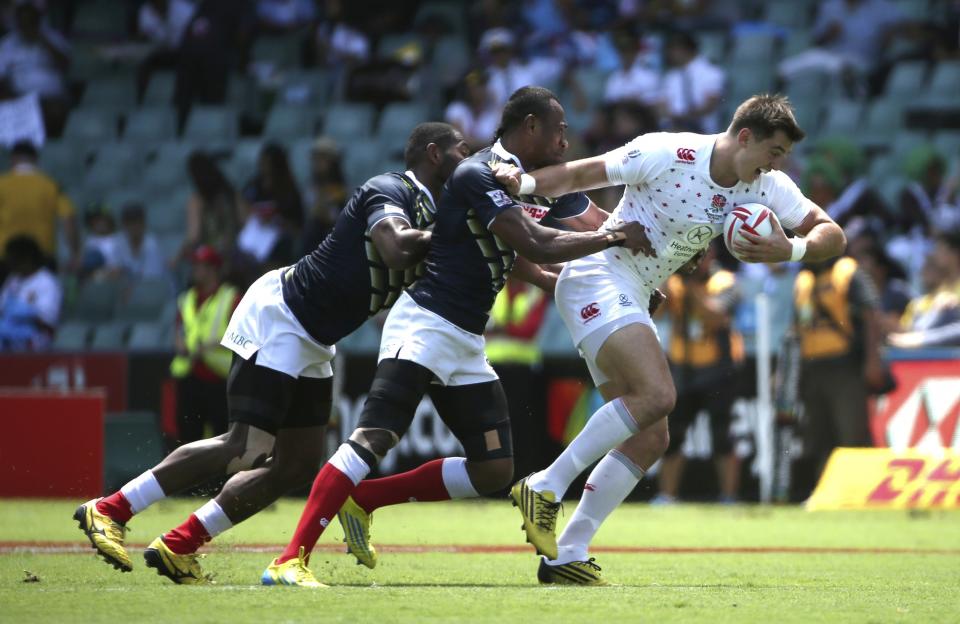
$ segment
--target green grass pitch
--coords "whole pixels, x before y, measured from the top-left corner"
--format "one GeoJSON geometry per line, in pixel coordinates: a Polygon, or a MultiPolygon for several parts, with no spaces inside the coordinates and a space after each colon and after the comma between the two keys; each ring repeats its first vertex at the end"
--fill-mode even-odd
{"type": "MultiPolygon", "coordinates": [[[[373,525],[374,542],[382,545],[380,565],[373,572],[357,565],[341,551],[339,525],[332,523],[310,565],[329,590],[260,587],[259,574],[293,531],[303,500],[284,500],[208,545],[204,567],[216,575],[217,584],[209,587],[178,587],[144,567],[139,548],[133,548],[134,572],[123,575],[96,558],[70,516],[79,502],[0,500],[0,622],[211,622],[273,624],[288,622],[595,622],[950,622],[960,622],[960,512],[864,512],[808,513],[797,507],[721,506],[682,506],[659,508],[634,503],[619,509],[597,535],[595,555],[607,578],[618,586],[599,588],[539,587],[535,577],[537,559],[523,541],[518,513],[505,501],[403,505],[378,511],[373,525]],[[39,582],[24,582],[24,569],[39,578],[39,582]]],[[[132,521],[128,541],[139,547],[181,521],[202,501],[174,500],[160,503],[132,521]]]]}

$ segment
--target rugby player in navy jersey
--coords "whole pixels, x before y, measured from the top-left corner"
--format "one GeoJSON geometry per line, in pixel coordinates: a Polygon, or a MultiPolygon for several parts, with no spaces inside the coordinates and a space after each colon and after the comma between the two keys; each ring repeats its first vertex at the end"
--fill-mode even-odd
{"type": "Polygon", "coordinates": [[[505,105],[496,143],[461,162],[444,186],[423,277],[393,306],[383,329],[378,368],[356,430],[321,469],[290,544],[262,573],[262,584],[322,587],[307,566],[307,558],[323,531],[338,511],[350,551],[367,567],[376,566],[376,552],[369,544],[370,513],[378,507],[410,501],[431,501],[471,497],[496,491],[509,484],[513,472],[511,430],[505,397],[499,379],[484,355],[483,329],[496,296],[510,273],[552,291],[557,276],[536,264],[559,263],[620,245],[635,253],[651,251],[643,228],[626,225],[602,232],[595,231],[608,216],[580,192],[554,199],[532,196],[510,196],[494,177],[491,166],[504,160],[528,170],[562,162],[566,147],[564,110],[550,90],[526,86],[514,93],[505,105]],[[422,396],[428,392],[441,417],[464,447],[465,457],[440,458],[401,475],[362,481],[408,429],[422,396]],[[543,226],[539,222],[547,216],[569,225],[565,231],[543,226]]]}
{"type": "Polygon", "coordinates": [[[130,572],[132,563],[123,545],[127,520],[158,500],[224,475],[232,475],[216,498],[202,506],[180,526],[155,539],[144,552],[146,564],[177,583],[196,584],[209,582],[198,561],[197,549],[213,537],[268,506],[285,493],[311,482],[322,460],[323,432],[330,415],[334,345],[373,315],[391,306],[416,277],[417,267],[428,250],[440,187],[470,150],[459,131],[445,123],[424,123],[413,129],[405,148],[406,171],[383,174],[370,179],[353,194],[328,237],[311,253],[292,266],[268,272],[250,287],[233,314],[221,344],[235,352],[227,387],[231,426],[226,434],[179,447],[164,460],[108,497],[91,500],[78,508],[75,517],[97,551],[116,568],[130,572]]]}

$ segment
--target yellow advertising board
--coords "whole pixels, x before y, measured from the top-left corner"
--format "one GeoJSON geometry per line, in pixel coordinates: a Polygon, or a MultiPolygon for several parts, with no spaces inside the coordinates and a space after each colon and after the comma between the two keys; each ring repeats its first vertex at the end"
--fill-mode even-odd
{"type": "Polygon", "coordinates": [[[917,508],[960,509],[960,454],[947,449],[940,451],[920,451],[911,449],[896,451],[886,448],[837,448],[832,454],[814,492],[805,505],[810,511],[856,509],[910,509],[917,508]]]}

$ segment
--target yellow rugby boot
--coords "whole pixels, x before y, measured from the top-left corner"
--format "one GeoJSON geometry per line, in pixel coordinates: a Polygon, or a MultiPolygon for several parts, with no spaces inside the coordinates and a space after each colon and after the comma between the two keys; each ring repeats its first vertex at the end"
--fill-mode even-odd
{"type": "Polygon", "coordinates": [[[558,565],[550,565],[542,558],[537,575],[538,581],[542,584],[594,586],[604,586],[609,584],[602,576],[600,566],[594,563],[595,559],[591,558],[586,561],[574,561],[558,565]]]}
{"type": "Polygon", "coordinates": [[[125,525],[115,521],[96,510],[96,503],[102,499],[96,498],[79,506],[72,517],[79,523],[79,527],[87,537],[96,551],[104,560],[115,568],[124,572],[130,572],[132,568],[131,560],[124,546],[125,535],[127,530],[125,525]]]}
{"type": "Polygon", "coordinates": [[[348,497],[337,516],[344,533],[344,541],[347,545],[349,553],[354,555],[359,563],[371,569],[376,568],[378,557],[375,547],[370,544],[370,527],[372,523],[372,515],[368,513],[357,504],[352,497],[348,497]]]}
{"type": "Polygon", "coordinates": [[[557,514],[561,506],[556,500],[555,493],[550,491],[537,492],[528,487],[529,476],[515,484],[511,489],[510,494],[513,506],[518,507],[523,517],[523,524],[521,528],[526,532],[527,541],[535,547],[537,553],[554,560],[557,556],[556,527],[557,514]]]}
{"type": "Polygon", "coordinates": [[[181,555],[175,553],[163,542],[162,538],[158,537],[152,541],[144,552],[144,559],[147,566],[156,569],[158,575],[165,576],[175,583],[180,584],[198,585],[213,584],[212,577],[203,571],[199,561],[204,556],[193,553],[181,555]]]}
{"type": "Polygon", "coordinates": [[[325,588],[329,586],[319,582],[307,566],[307,559],[304,548],[300,547],[298,557],[279,564],[275,558],[261,576],[261,584],[269,586],[292,586],[316,588],[325,588]]]}

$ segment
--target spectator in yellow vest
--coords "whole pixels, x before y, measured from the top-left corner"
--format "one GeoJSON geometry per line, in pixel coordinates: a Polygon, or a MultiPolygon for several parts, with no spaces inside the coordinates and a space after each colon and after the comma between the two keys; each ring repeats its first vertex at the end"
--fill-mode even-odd
{"type": "Polygon", "coordinates": [[[852,257],[843,258],[807,265],[798,275],[794,292],[795,317],[801,352],[800,396],[804,407],[804,446],[806,454],[813,459],[818,475],[832,451],[837,446],[862,447],[871,445],[868,423],[867,400],[869,388],[883,385],[884,375],[880,354],[881,334],[879,313],[880,307],[879,296],[871,279],[852,257]]]}
{"type": "Polygon", "coordinates": [[[222,256],[211,246],[199,246],[193,254],[193,286],[179,297],[176,338],[176,355],[171,364],[170,371],[177,381],[179,443],[186,443],[208,437],[203,428],[209,423],[214,435],[224,434],[227,429],[226,379],[232,360],[232,352],[219,344],[232,313],[239,301],[239,295],[234,287],[221,281],[222,256]]]}
{"type": "Polygon", "coordinates": [[[660,468],[660,493],[654,500],[658,505],[677,501],[685,460],[682,450],[687,430],[702,410],[707,412],[710,422],[713,449],[720,488],[719,501],[729,503],[737,501],[739,488],[739,461],[735,454],[730,436],[731,410],[736,397],[738,369],[743,360],[743,343],[741,335],[731,328],[733,313],[739,298],[734,273],[715,267],[716,247],[715,242],[688,276],[672,275],[667,282],[666,305],[671,321],[668,358],[678,393],[677,403],[668,420],[670,442],[660,468]]]}

